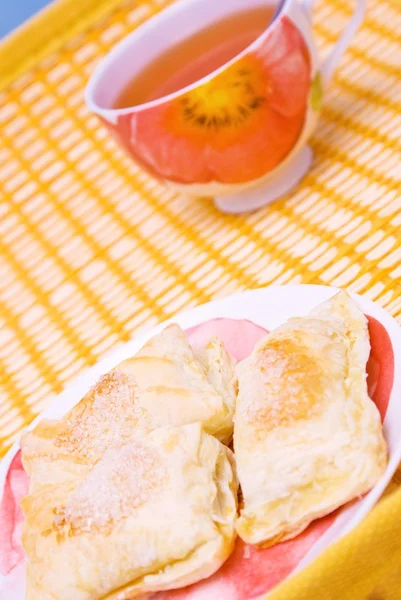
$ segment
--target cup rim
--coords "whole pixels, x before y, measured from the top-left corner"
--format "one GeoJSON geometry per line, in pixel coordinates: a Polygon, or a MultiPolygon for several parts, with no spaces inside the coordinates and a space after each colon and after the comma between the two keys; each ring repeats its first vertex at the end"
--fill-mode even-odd
{"type": "MultiPolygon", "coordinates": [[[[151,101],[124,108],[109,108],[100,106],[95,100],[94,96],[105,70],[115,62],[121,53],[135,43],[135,39],[140,33],[145,34],[147,29],[161,27],[163,19],[178,12],[183,8],[184,2],[178,1],[166,7],[151,17],[117,43],[104,57],[91,76],[85,89],[85,101],[90,111],[100,115],[107,119],[107,115],[113,122],[120,116],[152,108],[171,101],[193,90],[206,84],[254,49],[256,49],[272,30],[273,26],[277,26],[281,18],[287,14],[294,0],[283,0],[280,7],[280,0],[274,1],[269,0],[271,4],[276,4],[279,8],[266,28],[254,41],[228,61],[210,73],[189,85],[169,94],[160,97],[151,101]]],[[[192,4],[197,5],[201,0],[186,0],[185,5],[192,4]]]]}

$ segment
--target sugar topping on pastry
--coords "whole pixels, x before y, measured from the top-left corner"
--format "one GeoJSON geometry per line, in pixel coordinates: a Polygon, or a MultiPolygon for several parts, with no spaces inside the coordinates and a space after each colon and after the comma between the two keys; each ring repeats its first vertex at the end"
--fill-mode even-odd
{"type": "Polygon", "coordinates": [[[57,529],[68,528],[74,533],[86,532],[100,528],[109,528],[118,521],[130,515],[139,506],[148,500],[150,495],[155,493],[160,487],[166,474],[162,466],[160,457],[154,449],[148,447],[143,444],[136,442],[108,450],[88,475],[86,479],[80,483],[68,498],[65,507],[56,509],[54,524],[57,529]]]}
{"type": "Polygon", "coordinates": [[[244,503],[236,527],[239,534],[247,543],[270,544],[293,537],[305,529],[312,520],[325,515],[349,501],[369,491],[377,482],[386,468],[387,452],[378,410],[367,394],[366,367],[370,348],[367,321],[357,306],[346,293],[341,293],[314,310],[310,315],[291,319],[270,333],[257,345],[252,354],[237,366],[239,386],[234,432],[235,457],[244,503]]]}
{"type": "MultiPolygon", "coordinates": [[[[205,432],[198,423],[179,427],[162,427],[151,432],[137,434],[136,438],[118,448],[110,448],[90,470],[75,469],[73,464],[61,458],[57,460],[58,478],[54,484],[39,485],[21,501],[24,513],[23,540],[28,559],[27,578],[27,599],[93,600],[102,598],[128,600],[158,591],[189,585],[213,574],[231,554],[235,539],[235,521],[237,513],[237,483],[231,450],[205,432]]],[[[35,470],[44,459],[42,455],[34,465],[35,470]]]]}
{"type": "Polygon", "coordinates": [[[88,393],[82,402],[73,409],[66,420],[64,428],[55,439],[55,445],[68,452],[77,453],[94,460],[98,459],[106,449],[119,445],[132,437],[133,429],[143,414],[139,401],[139,389],[134,379],[116,369],[103,376],[88,393]]]}
{"type": "Polygon", "coordinates": [[[237,388],[234,368],[235,362],[228,354],[219,340],[215,339],[204,349],[192,349],[183,331],[176,325],[170,325],[159,334],[150,339],[134,357],[124,361],[100,379],[76,406],[60,421],[43,420],[32,432],[28,432],[23,439],[25,465],[34,487],[39,479],[51,483],[56,477],[51,462],[62,456],[68,463],[73,456],[89,467],[102,457],[105,451],[133,439],[138,433],[149,432],[156,428],[168,425],[183,425],[198,422],[202,423],[206,431],[227,444],[232,440],[233,418],[237,388]],[[49,463],[45,468],[31,469],[34,463],[44,448],[49,463]]]}

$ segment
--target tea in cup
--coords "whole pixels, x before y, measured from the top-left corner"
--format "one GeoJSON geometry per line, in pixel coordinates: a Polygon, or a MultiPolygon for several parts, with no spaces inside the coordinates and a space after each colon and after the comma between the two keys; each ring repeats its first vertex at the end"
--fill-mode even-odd
{"type": "Polygon", "coordinates": [[[324,61],[320,61],[313,37],[310,0],[287,0],[277,4],[267,0],[178,0],[130,34],[112,50],[92,76],[86,91],[86,99],[89,109],[97,113],[134,160],[153,176],[180,191],[196,197],[213,196],[218,207],[227,212],[242,212],[260,207],[283,195],[297,184],[311,166],[312,152],[307,143],[316,125],[325,88],[340,58],[363,19],[365,0],[358,0],[354,15],[332,53],[324,61]]]}

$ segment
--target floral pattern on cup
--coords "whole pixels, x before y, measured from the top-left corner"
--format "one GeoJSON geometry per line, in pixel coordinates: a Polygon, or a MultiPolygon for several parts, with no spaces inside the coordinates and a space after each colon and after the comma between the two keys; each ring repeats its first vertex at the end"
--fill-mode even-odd
{"type": "Polygon", "coordinates": [[[226,184],[244,183],[261,178],[278,166],[294,147],[302,131],[308,106],[311,81],[311,60],[307,44],[296,25],[284,15],[244,54],[208,80],[173,98],[118,117],[116,129],[124,145],[144,168],[157,178],[183,184],[191,184],[215,182],[226,184]]]}

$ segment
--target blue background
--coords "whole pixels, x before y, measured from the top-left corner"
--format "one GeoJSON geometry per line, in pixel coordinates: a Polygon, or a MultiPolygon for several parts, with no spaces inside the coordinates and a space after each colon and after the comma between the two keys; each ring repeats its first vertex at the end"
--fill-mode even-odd
{"type": "Polygon", "coordinates": [[[46,5],[49,4],[49,0],[0,0],[0,38],[3,37],[22,23],[46,5]]]}

